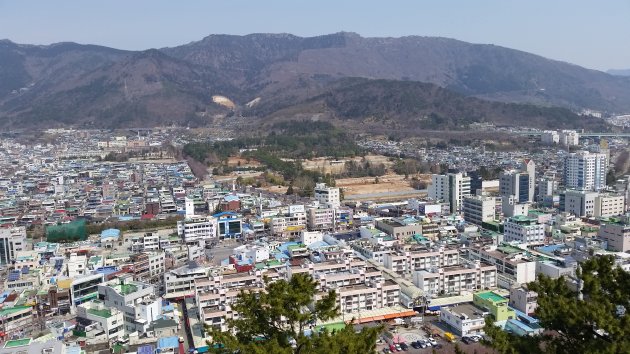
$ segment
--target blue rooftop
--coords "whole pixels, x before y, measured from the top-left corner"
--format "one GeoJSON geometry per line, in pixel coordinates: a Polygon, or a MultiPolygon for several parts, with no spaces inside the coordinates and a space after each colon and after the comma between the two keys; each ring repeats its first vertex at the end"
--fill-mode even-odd
{"type": "Polygon", "coordinates": [[[238,214],[234,212],[221,212],[219,213],[215,214],[212,216],[216,218],[225,217],[237,217],[238,214]]]}
{"type": "Polygon", "coordinates": [[[155,349],[153,345],[143,345],[145,346],[138,347],[137,350],[137,354],[153,354],[155,353],[155,349]]]}
{"type": "Polygon", "coordinates": [[[177,348],[179,344],[177,335],[172,337],[169,337],[159,338],[157,344],[158,349],[162,349],[177,348]]]}
{"type": "Polygon", "coordinates": [[[228,195],[223,198],[226,202],[238,201],[240,200],[238,196],[232,195],[228,195]]]}
{"type": "Polygon", "coordinates": [[[120,237],[121,231],[117,229],[106,229],[101,232],[101,239],[105,239],[110,238],[118,239],[120,237]]]}

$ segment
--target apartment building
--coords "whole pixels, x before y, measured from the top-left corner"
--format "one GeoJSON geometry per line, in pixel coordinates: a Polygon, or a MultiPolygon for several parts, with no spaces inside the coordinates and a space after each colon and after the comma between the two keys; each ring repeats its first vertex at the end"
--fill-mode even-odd
{"type": "Polygon", "coordinates": [[[98,286],[98,299],[108,308],[114,308],[123,313],[124,321],[124,331],[127,333],[137,332],[141,334],[147,332],[152,322],[160,318],[162,311],[162,299],[156,295],[156,290],[152,285],[145,283],[133,281],[131,276],[122,276],[122,277],[105,283],[98,286]]]}
{"type": "Polygon", "coordinates": [[[307,209],[307,225],[309,230],[314,231],[333,230],[335,226],[336,210],[333,208],[311,208],[313,207],[307,209]]]}
{"type": "Polygon", "coordinates": [[[535,311],[537,307],[537,293],[533,291],[528,290],[524,285],[520,287],[515,287],[510,289],[509,306],[518,310],[528,315],[532,315],[535,311]]]}
{"type": "Polygon", "coordinates": [[[537,223],[537,219],[526,216],[519,215],[507,219],[504,223],[504,240],[508,242],[516,241],[520,243],[537,244],[543,243],[545,238],[545,226],[537,223]]]}
{"type": "Polygon", "coordinates": [[[71,309],[76,310],[76,306],[94,299],[98,296],[98,285],[104,282],[104,274],[92,274],[72,279],[70,287],[70,293],[71,309]]]}
{"type": "Polygon", "coordinates": [[[217,226],[216,219],[210,216],[203,217],[199,216],[193,216],[177,222],[177,230],[178,234],[182,239],[186,245],[204,245],[217,238],[217,226]]]}
{"type": "Polygon", "coordinates": [[[464,174],[458,173],[450,173],[446,175],[432,175],[432,182],[428,189],[428,197],[435,200],[442,200],[448,202],[450,205],[450,212],[453,213],[461,209],[464,196],[470,195],[471,191],[470,187],[471,181],[470,177],[464,174]]]}
{"type": "Polygon", "coordinates": [[[125,333],[124,326],[124,313],[115,308],[111,308],[107,306],[102,302],[97,300],[93,300],[82,304],[77,307],[77,322],[85,328],[91,325],[96,325],[98,329],[97,332],[103,332],[107,341],[122,339],[125,333]]]}
{"type": "Polygon", "coordinates": [[[300,232],[306,229],[307,221],[306,212],[302,210],[298,211],[290,211],[288,214],[274,217],[271,219],[270,226],[270,232],[274,235],[288,237],[295,237],[299,236],[300,232]]]}
{"type": "Polygon", "coordinates": [[[496,198],[487,196],[468,196],[463,199],[463,205],[462,209],[465,221],[481,226],[484,222],[491,222],[495,220],[496,212],[496,198]]]}
{"type": "Polygon", "coordinates": [[[470,260],[478,260],[496,266],[497,274],[497,286],[508,289],[512,287],[531,282],[535,280],[536,270],[536,261],[528,258],[524,251],[518,248],[507,245],[499,246],[474,246],[466,249],[465,256],[470,260]]]}
{"type": "Polygon", "coordinates": [[[411,217],[407,217],[403,218],[395,218],[379,220],[375,221],[375,227],[395,239],[404,239],[409,238],[415,235],[421,235],[423,231],[423,226],[421,220],[411,217]]]}
{"type": "Polygon", "coordinates": [[[329,187],[324,183],[317,183],[314,189],[314,198],[321,204],[327,206],[331,208],[336,208],[340,207],[340,193],[339,188],[333,187],[329,187]]]}
{"type": "Polygon", "coordinates": [[[26,229],[23,227],[0,228],[0,265],[10,264],[16,257],[18,252],[25,250],[26,240],[26,229]]]}
{"type": "Polygon", "coordinates": [[[625,252],[630,251],[630,225],[629,218],[625,216],[625,218],[615,221],[605,223],[600,226],[598,233],[598,237],[607,241],[609,250],[617,252],[625,252]]]}
{"type": "Polygon", "coordinates": [[[492,289],[497,287],[497,268],[493,265],[486,264],[479,261],[466,262],[461,265],[456,265],[417,271],[413,271],[413,283],[426,294],[429,294],[434,297],[440,295],[459,295],[484,289],[492,289]]]}
{"type": "Polygon", "coordinates": [[[607,154],[603,153],[591,153],[587,151],[579,151],[581,152],[572,153],[565,157],[564,164],[564,186],[571,189],[599,191],[606,187],[606,175],[608,171],[608,165],[609,163],[607,154]]]}
{"type": "Polygon", "coordinates": [[[160,249],[160,235],[156,232],[147,232],[140,236],[133,236],[131,239],[131,248],[132,252],[156,251],[160,249]]]}
{"type": "Polygon", "coordinates": [[[201,278],[207,277],[207,268],[200,266],[194,262],[189,262],[189,263],[181,267],[167,271],[164,275],[164,298],[171,299],[195,295],[195,280],[201,278]]]}
{"type": "Polygon", "coordinates": [[[459,250],[455,248],[450,249],[442,247],[433,249],[418,249],[405,251],[397,250],[383,256],[383,263],[384,267],[400,274],[410,273],[414,271],[451,266],[459,265],[459,250]]]}

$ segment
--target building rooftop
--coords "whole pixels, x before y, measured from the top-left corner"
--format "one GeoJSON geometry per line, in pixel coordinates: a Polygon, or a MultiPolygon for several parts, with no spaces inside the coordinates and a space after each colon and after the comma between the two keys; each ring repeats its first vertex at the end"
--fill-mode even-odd
{"type": "Polygon", "coordinates": [[[87,312],[88,313],[99,317],[108,318],[112,316],[112,314],[110,310],[108,309],[88,309],[87,312]]]}
{"type": "Polygon", "coordinates": [[[10,340],[5,343],[4,348],[14,348],[19,347],[26,346],[30,344],[32,340],[31,338],[21,338],[23,339],[10,340]]]}
{"type": "Polygon", "coordinates": [[[489,292],[483,292],[474,294],[480,298],[494,302],[504,302],[508,300],[502,296],[491,291],[487,291],[489,292]]]}

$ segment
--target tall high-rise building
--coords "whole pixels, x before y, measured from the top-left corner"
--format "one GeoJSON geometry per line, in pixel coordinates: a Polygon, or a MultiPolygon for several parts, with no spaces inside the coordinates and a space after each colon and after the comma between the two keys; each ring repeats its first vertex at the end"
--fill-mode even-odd
{"type": "Polygon", "coordinates": [[[459,173],[449,173],[445,175],[432,174],[432,182],[428,189],[428,197],[437,200],[443,200],[450,203],[450,209],[451,213],[461,210],[463,198],[470,195],[470,186],[471,182],[469,177],[465,174],[459,173]]]}
{"type": "Polygon", "coordinates": [[[608,158],[606,153],[592,153],[585,151],[572,153],[565,157],[564,164],[564,184],[566,188],[582,190],[591,190],[598,191],[606,187],[606,176],[608,169],[608,158]]]}
{"type": "Polygon", "coordinates": [[[500,195],[503,197],[508,197],[513,196],[517,203],[525,203],[534,201],[535,185],[535,165],[532,159],[525,159],[522,164],[520,170],[514,170],[502,172],[500,176],[500,195]]]}

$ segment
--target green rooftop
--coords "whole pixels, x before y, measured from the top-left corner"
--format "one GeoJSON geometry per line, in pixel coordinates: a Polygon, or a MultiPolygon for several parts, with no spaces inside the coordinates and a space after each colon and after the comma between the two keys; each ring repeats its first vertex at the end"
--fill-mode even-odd
{"type": "Polygon", "coordinates": [[[508,254],[512,254],[524,252],[522,250],[516,247],[510,245],[504,244],[496,248],[499,251],[508,254]]]}
{"type": "Polygon", "coordinates": [[[12,348],[26,346],[30,345],[30,344],[32,340],[31,338],[22,338],[24,339],[11,340],[7,341],[4,346],[4,348],[12,348]]]}
{"type": "Polygon", "coordinates": [[[476,294],[479,298],[493,302],[500,302],[507,301],[505,298],[494,292],[490,291],[486,292],[484,292],[476,294]]]}
{"type": "Polygon", "coordinates": [[[131,294],[137,291],[138,289],[138,287],[134,285],[130,284],[121,284],[120,287],[120,292],[123,296],[126,295],[131,294]]]}
{"type": "Polygon", "coordinates": [[[12,307],[4,308],[0,310],[0,317],[11,315],[11,314],[25,310],[29,310],[33,309],[29,306],[14,306],[12,307]]]}
{"type": "Polygon", "coordinates": [[[89,309],[88,308],[87,313],[100,317],[104,318],[108,318],[112,316],[111,311],[107,309],[97,310],[99,309],[89,309]]]}

